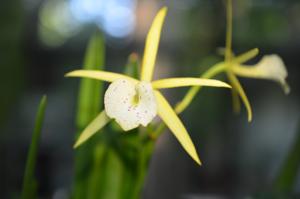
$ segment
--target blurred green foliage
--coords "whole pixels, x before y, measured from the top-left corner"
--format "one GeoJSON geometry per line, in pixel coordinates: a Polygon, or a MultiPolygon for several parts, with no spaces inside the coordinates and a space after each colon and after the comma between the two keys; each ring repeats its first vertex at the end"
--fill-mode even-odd
{"type": "Polygon", "coordinates": [[[22,52],[22,30],[24,21],[23,18],[23,14],[22,2],[18,0],[13,0],[11,1],[5,1],[1,2],[0,11],[1,15],[0,16],[0,63],[1,68],[0,89],[3,96],[0,99],[0,125],[7,119],[10,111],[12,107],[16,102],[17,97],[19,96],[24,84],[24,60],[22,52]]]}
{"type": "MultiPolygon", "coordinates": [[[[100,111],[103,103],[102,99],[103,87],[103,83],[99,81],[95,80],[87,79],[81,79],[78,98],[78,107],[76,121],[77,133],[75,139],[76,139],[89,122],[93,120],[100,111]]],[[[83,146],[76,149],[75,162],[75,176],[73,194],[73,198],[79,198],[77,199],[85,198],[90,191],[89,191],[92,187],[89,182],[93,183],[93,178],[97,178],[97,176],[92,176],[92,171],[93,165],[98,162],[94,162],[94,154],[92,153],[95,149],[101,138],[101,134],[96,134],[93,138],[86,142],[83,146]]],[[[101,33],[97,32],[92,36],[90,40],[87,48],[83,65],[83,69],[90,70],[99,70],[103,69],[104,64],[105,52],[105,48],[104,39],[101,33]]]]}
{"type": "Polygon", "coordinates": [[[289,153],[288,153],[286,158],[282,165],[282,167],[278,174],[277,178],[274,182],[274,191],[280,193],[292,193],[295,187],[296,179],[297,179],[297,175],[300,170],[300,122],[298,125],[298,131],[295,138],[294,143],[291,147],[289,153]]]}
{"type": "Polygon", "coordinates": [[[21,198],[24,199],[32,199],[37,198],[37,182],[34,174],[36,166],[36,162],[38,151],[38,147],[41,134],[42,127],[47,103],[47,97],[45,96],[44,95],[40,102],[37,113],[36,118],[36,120],[31,142],[28,154],[26,165],[23,182],[23,186],[21,198]]]}

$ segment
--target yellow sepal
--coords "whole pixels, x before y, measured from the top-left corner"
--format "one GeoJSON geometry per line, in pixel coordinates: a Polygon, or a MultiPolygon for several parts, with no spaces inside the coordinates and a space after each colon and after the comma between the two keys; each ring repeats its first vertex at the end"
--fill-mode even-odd
{"type": "Polygon", "coordinates": [[[233,88],[234,89],[235,89],[241,98],[246,108],[248,115],[248,122],[251,122],[252,120],[252,111],[249,100],[248,99],[239,81],[231,71],[228,71],[227,74],[233,88]]]}
{"type": "Polygon", "coordinates": [[[248,61],[249,60],[255,57],[259,53],[259,49],[257,48],[253,48],[255,49],[252,49],[234,58],[233,58],[232,62],[236,64],[241,64],[248,61]]]}
{"type": "Polygon", "coordinates": [[[285,93],[288,94],[290,91],[289,85],[287,84],[286,79],[288,75],[285,65],[283,61],[278,55],[274,54],[272,55],[265,55],[257,64],[252,66],[240,65],[239,64],[233,65],[232,70],[235,74],[241,76],[251,78],[269,79],[277,82],[281,85],[285,93]]]}
{"type": "Polygon", "coordinates": [[[78,139],[73,147],[76,148],[82,144],[86,141],[92,136],[105,126],[110,120],[110,118],[106,115],[105,111],[103,111],[88,125],[80,135],[78,139]]]}
{"type": "Polygon", "coordinates": [[[158,106],[158,114],[171,131],[177,139],[188,154],[200,165],[201,165],[201,163],[193,143],[187,131],[182,123],[170,105],[164,97],[159,91],[154,91],[155,93],[156,98],[158,106]]]}
{"type": "Polygon", "coordinates": [[[232,99],[233,109],[234,113],[240,113],[241,107],[240,98],[239,100],[239,95],[235,89],[230,90],[233,92],[231,92],[232,94],[232,99]]]}
{"type": "Polygon", "coordinates": [[[76,70],[71,72],[70,72],[65,75],[67,77],[78,77],[95,79],[110,82],[112,82],[118,79],[128,79],[136,83],[139,81],[133,78],[122,74],[110,72],[95,70],[76,70]]]}
{"type": "Polygon", "coordinates": [[[175,88],[177,87],[192,86],[202,86],[221,87],[225,87],[230,88],[232,87],[228,84],[218,80],[214,80],[201,78],[191,78],[188,77],[184,78],[170,78],[157,80],[152,82],[153,89],[175,88]]]}
{"type": "Polygon", "coordinates": [[[159,44],[162,27],[167,11],[167,7],[162,7],[156,16],[151,26],[146,39],[144,53],[142,63],[141,76],[141,80],[150,82],[152,78],[154,69],[155,62],[159,44]]]}

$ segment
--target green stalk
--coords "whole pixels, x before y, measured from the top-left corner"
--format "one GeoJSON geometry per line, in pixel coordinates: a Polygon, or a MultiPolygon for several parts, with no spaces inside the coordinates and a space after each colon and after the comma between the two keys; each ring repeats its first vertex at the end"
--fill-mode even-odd
{"type": "Polygon", "coordinates": [[[99,188],[104,174],[103,173],[103,165],[104,159],[106,152],[107,152],[106,147],[104,144],[100,144],[95,148],[94,153],[94,159],[93,166],[90,177],[89,184],[90,185],[88,190],[87,197],[85,198],[92,199],[96,199],[99,197],[97,193],[99,193],[99,188]]]}
{"type": "Polygon", "coordinates": [[[36,117],[35,125],[32,137],[28,155],[26,165],[25,172],[23,180],[23,187],[22,191],[21,196],[22,199],[32,199],[37,198],[37,183],[34,174],[35,169],[36,165],[36,160],[38,151],[38,147],[41,133],[42,126],[44,118],[47,101],[47,97],[43,96],[40,102],[36,117]]]}
{"type": "MultiPolygon", "coordinates": [[[[190,88],[187,93],[181,101],[181,102],[178,103],[175,108],[176,113],[180,114],[182,112],[187,108],[194,98],[199,91],[202,87],[200,86],[195,86],[191,88],[190,88]]],[[[221,63],[216,64],[210,68],[203,74],[199,77],[201,78],[205,78],[209,79],[224,71],[226,68],[226,66],[224,62],[219,62],[221,63]]]]}
{"type": "Polygon", "coordinates": [[[225,62],[230,62],[231,58],[232,40],[232,0],[227,0],[226,9],[226,43],[225,58],[225,62]]]}
{"type": "Polygon", "coordinates": [[[137,163],[138,164],[136,177],[135,182],[135,186],[133,190],[132,197],[132,199],[137,199],[141,198],[142,191],[145,184],[145,179],[148,173],[149,169],[149,163],[153,153],[154,149],[155,140],[149,140],[145,143],[141,144],[141,147],[137,163]]]}

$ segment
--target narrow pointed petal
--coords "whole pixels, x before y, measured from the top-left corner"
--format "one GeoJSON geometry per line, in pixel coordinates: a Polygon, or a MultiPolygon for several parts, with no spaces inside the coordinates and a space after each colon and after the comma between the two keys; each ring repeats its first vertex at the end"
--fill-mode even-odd
{"type": "Polygon", "coordinates": [[[239,81],[232,72],[228,72],[228,77],[232,85],[233,89],[235,89],[241,98],[246,108],[248,115],[248,122],[251,122],[252,120],[252,111],[249,100],[248,99],[239,81]]]}
{"type": "Polygon", "coordinates": [[[122,74],[110,72],[95,70],[76,70],[71,72],[70,72],[65,75],[67,77],[78,77],[95,79],[110,82],[112,82],[118,79],[129,79],[134,82],[138,82],[139,81],[133,78],[122,74]]]}
{"type": "Polygon", "coordinates": [[[255,49],[252,49],[234,58],[233,61],[234,63],[241,64],[248,61],[249,60],[253,58],[258,55],[259,51],[259,49],[257,48],[253,48],[255,49]]]}
{"type": "Polygon", "coordinates": [[[174,135],[188,154],[200,165],[201,165],[201,163],[193,143],[187,131],[182,123],[170,105],[167,101],[159,91],[155,91],[155,94],[158,106],[158,113],[161,118],[169,128],[174,135]]]}
{"type": "Polygon", "coordinates": [[[241,105],[238,93],[237,92],[235,89],[230,90],[232,91],[232,99],[233,109],[234,113],[240,113],[241,107],[241,105]]]}
{"type": "Polygon", "coordinates": [[[236,74],[240,76],[252,78],[256,78],[267,79],[275,81],[279,83],[282,87],[285,93],[288,94],[290,90],[290,89],[286,81],[286,79],[288,75],[286,68],[283,61],[282,60],[278,55],[274,54],[272,55],[267,55],[262,58],[256,65],[252,66],[235,65],[232,70],[236,74]]]}
{"type": "Polygon", "coordinates": [[[105,111],[102,111],[90,124],[86,127],[79,137],[74,146],[74,148],[76,148],[86,141],[97,132],[103,128],[110,120],[108,116],[106,115],[105,111]]]}
{"type": "Polygon", "coordinates": [[[143,59],[142,63],[141,78],[142,81],[151,81],[153,74],[155,62],[159,44],[162,27],[167,11],[167,7],[163,7],[158,13],[155,18],[151,26],[147,36],[145,46],[143,59]]]}
{"type": "Polygon", "coordinates": [[[218,80],[214,80],[201,78],[190,78],[186,77],[188,78],[170,78],[157,80],[152,82],[153,89],[175,88],[176,87],[195,86],[202,86],[221,87],[225,87],[230,88],[232,87],[228,84],[218,80]]]}

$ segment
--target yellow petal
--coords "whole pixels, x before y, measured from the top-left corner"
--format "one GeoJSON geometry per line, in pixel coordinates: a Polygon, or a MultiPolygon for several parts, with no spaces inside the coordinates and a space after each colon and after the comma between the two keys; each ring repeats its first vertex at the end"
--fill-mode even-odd
{"type": "Polygon", "coordinates": [[[234,73],[240,76],[252,78],[259,78],[273,80],[279,83],[283,88],[285,93],[289,93],[290,89],[285,79],[286,79],[288,74],[285,66],[281,58],[277,55],[273,54],[274,55],[267,55],[262,58],[256,65],[252,66],[234,65],[232,69],[234,73]]]}
{"type": "Polygon", "coordinates": [[[241,107],[239,96],[236,90],[234,89],[230,90],[232,91],[232,97],[233,111],[236,113],[240,113],[241,107]]]}
{"type": "Polygon", "coordinates": [[[159,91],[155,91],[155,94],[158,106],[158,113],[161,118],[169,128],[171,131],[175,136],[182,146],[191,157],[200,165],[201,165],[201,163],[193,143],[189,135],[184,126],[170,105],[167,101],[159,91]]]}
{"type": "Polygon", "coordinates": [[[255,49],[252,49],[234,58],[233,61],[235,63],[241,64],[248,61],[249,60],[255,57],[259,53],[259,49],[257,48],[253,48],[255,49]]]}
{"type": "Polygon", "coordinates": [[[106,125],[110,120],[106,114],[105,111],[102,111],[90,124],[86,127],[79,137],[74,146],[75,149],[87,140],[92,136],[106,125]]]}
{"type": "Polygon", "coordinates": [[[141,75],[141,80],[144,81],[148,81],[150,82],[152,78],[154,67],[155,62],[159,44],[162,26],[167,12],[167,8],[163,7],[158,13],[155,18],[148,33],[146,40],[143,58],[142,64],[141,75]]]}
{"type": "Polygon", "coordinates": [[[239,81],[232,72],[228,71],[228,77],[232,85],[233,89],[235,89],[241,98],[246,108],[248,115],[248,121],[250,122],[252,119],[252,110],[250,104],[246,95],[239,81]]]}
{"type": "Polygon", "coordinates": [[[139,81],[133,78],[122,74],[110,72],[95,70],[76,70],[71,72],[70,72],[65,75],[67,77],[78,77],[95,79],[110,82],[112,82],[118,79],[129,79],[132,81],[137,83],[139,81]]]}
{"type": "Polygon", "coordinates": [[[152,85],[154,89],[158,89],[171,88],[189,86],[203,86],[220,87],[224,87],[231,88],[231,86],[226,83],[223,82],[218,80],[214,80],[201,78],[192,78],[186,77],[188,78],[170,78],[157,80],[152,82],[152,85]]]}

